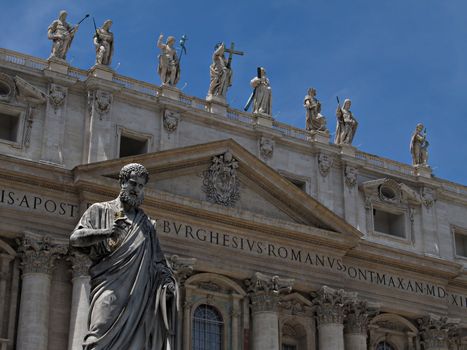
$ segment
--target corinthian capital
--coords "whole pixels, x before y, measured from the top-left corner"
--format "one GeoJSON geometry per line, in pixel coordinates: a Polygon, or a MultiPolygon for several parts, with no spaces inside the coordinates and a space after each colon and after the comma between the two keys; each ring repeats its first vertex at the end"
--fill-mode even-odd
{"type": "Polygon", "coordinates": [[[19,247],[18,251],[21,258],[22,259],[21,266],[23,273],[44,273],[49,274],[52,272],[54,260],[57,256],[66,254],[68,247],[62,244],[53,243],[49,237],[45,236],[37,236],[26,234],[19,240],[19,247]]]}
{"type": "Polygon", "coordinates": [[[89,268],[91,264],[91,261],[87,255],[81,254],[77,252],[73,252],[69,255],[68,259],[71,263],[72,264],[72,268],[73,278],[85,277],[89,276],[89,268]]]}
{"type": "Polygon", "coordinates": [[[179,284],[182,285],[185,283],[186,279],[192,275],[194,269],[194,265],[196,262],[196,258],[184,258],[177,255],[173,255],[167,258],[170,265],[179,284]]]}
{"type": "Polygon", "coordinates": [[[291,292],[294,280],[281,278],[278,276],[271,276],[256,272],[252,278],[246,280],[245,284],[251,300],[251,307],[253,312],[268,311],[277,311],[277,308],[281,294],[287,293],[291,292]]]}
{"type": "Polygon", "coordinates": [[[355,334],[366,334],[368,326],[370,313],[369,312],[367,302],[359,300],[352,301],[354,302],[349,302],[346,306],[346,316],[345,329],[346,333],[355,334]]]}
{"type": "Polygon", "coordinates": [[[419,320],[418,318],[419,327],[425,349],[430,349],[435,348],[435,349],[448,347],[448,342],[450,339],[450,334],[457,329],[459,320],[430,314],[429,316],[425,316],[419,320]]]}
{"type": "Polygon", "coordinates": [[[317,318],[320,325],[332,323],[342,324],[344,319],[347,304],[355,299],[355,295],[344,291],[343,289],[336,290],[326,286],[323,286],[319,291],[311,293],[317,314],[317,318]]]}

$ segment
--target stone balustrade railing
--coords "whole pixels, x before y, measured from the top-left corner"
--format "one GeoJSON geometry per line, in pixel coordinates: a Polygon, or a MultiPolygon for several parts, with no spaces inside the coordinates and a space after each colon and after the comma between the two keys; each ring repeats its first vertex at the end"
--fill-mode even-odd
{"type": "MultiPolygon", "coordinates": [[[[407,164],[384,158],[360,151],[356,151],[354,156],[358,159],[363,160],[368,164],[380,168],[408,175],[413,174],[413,167],[407,164]]],[[[9,50],[0,47],[0,61],[4,61],[38,70],[45,70],[48,66],[48,61],[43,59],[9,50]]],[[[123,85],[127,89],[153,96],[159,96],[161,91],[159,86],[120,75],[114,73],[113,82],[123,85]]],[[[286,137],[307,141],[309,138],[309,133],[305,130],[274,120],[272,128],[280,132],[286,137]]],[[[255,119],[251,113],[247,113],[236,109],[228,108],[226,118],[231,120],[250,125],[255,123],[255,119]]],[[[180,93],[179,102],[184,105],[190,106],[199,110],[208,111],[209,103],[205,100],[180,93]]],[[[467,195],[467,187],[444,180],[438,179],[442,189],[461,195],[467,195]]],[[[68,72],[69,75],[83,81],[88,78],[89,72],[84,70],[73,67],[69,67],[68,72]]]]}

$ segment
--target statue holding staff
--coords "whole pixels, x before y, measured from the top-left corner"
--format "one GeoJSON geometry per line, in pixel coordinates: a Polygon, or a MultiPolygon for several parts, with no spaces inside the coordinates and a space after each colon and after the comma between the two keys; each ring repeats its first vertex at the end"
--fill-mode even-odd
{"type": "Polygon", "coordinates": [[[257,67],[257,76],[251,80],[250,84],[254,89],[244,109],[245,111],[249,109],[251,102],[253,102],[253,114],[265,114],[270,116],[272,112],[272,91],[270,86],[269,79],[267,78],[265,69],[262,67],[257,67]]]}
{"type": "Polygon", "coordinates": [[[342,107],[340,105],[339,100],[337,97],[338,105],[336,111],[337,123],[334,143],[338,145],[344,144],[351,145],[357,129],[358,123],[353,114],[350,110],[351,104],[351,100],[346,98],[342,107]]]}
{"type": "Polygon", "coordinates": [[[316,97],[316,89],[312,88],[308,88],[308,93],[304,99],[304,107],[306,111],[306,131],[316,131],[327,132],[326,122],[326,118],[321,114],[321,105],[320,101],[316,97]]]}
{"type": "Polygon", "coordinates": [[[66,22],[67,14],[66,10],[61,10],[59,16],[59,18],[53,21],[48,28],[48,39],[52,41],[52,50],[49,59],[55,58],[64,60],[66,59],[66,55],[69,49],[80,24],[85,19],[90,15],[86,15],[77,25],[73,26],[66,22]]]}
{"type": "Polygon", "coordinates": [[[176,86],[180,78],[180,64],[175,47],[174,46],[175,42],[175,38],[169,35],[165,44],[163,42],[163,34],[160,34],[157,43],[158,48],[161,50],[161,54],[158,57],[159,60],[158,71],[162,84],[164,84],[172,86],[176,86]]]}
{"type": "Polygon", "coordinates": [[[416,128],[412,135],[410,145],[410,149],[412,157],[412,162],[413,166],[427,166],[428,156],[428,149],[429,143],[426,138],[426,129],[424,130],[423,124],[419,123],[416,128]]]}
{"type": "Polygon", "coordinates": [[[110,30],[113,22],[109,19],[104,22],[101,28],[97,28],[94,21],[95,31],[93,41],[95,46],[96,52],[96,64],[105,65],[110,66],[114,50],[114,39],[113,34],[110,30]]]}
{"type": "Polygon", "coordinates": [[[172,316],[176,314],[178,303],[177,285],[172,271],[169,267],[160,246],[155,224],[139,207],[144,197],[144,188],[149,178],[146,168],[139,164],[134,163],[124,166],[121,170],[119,176],[121,190],[119,195],[115,200],[94,204],[86,210],[70,237],[70,245],[91,258],[92,264],[89,270],[91,291],[88,324],[89,328],[83,343],[83,350],[114,350],[118,349],[159,350],[173,349],[173,332],[175,323],[172,316]]]}

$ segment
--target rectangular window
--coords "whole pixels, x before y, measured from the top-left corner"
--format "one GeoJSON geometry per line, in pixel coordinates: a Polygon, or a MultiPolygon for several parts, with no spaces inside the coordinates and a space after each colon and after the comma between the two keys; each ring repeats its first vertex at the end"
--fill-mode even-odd
{"type": "Polygon", "coordinates": [[[404,238],[406,237],[405,226],[405,214],[403,213],[397,214],[384,211],[377,209],[373,209],[374,229],[377,232],[386,234],[398,237],[404,238]]]}
{"type": "Polygon", "coordinates": [[[303,191],[306,192],[306,183],[307,182],[296,179],[288,178],[287,176],[287,180],[288,180],[297,187],[303,191]]]}
{"type": "Polygon", "coordinates": [[[459,230],[454,230],[455,247],[455,251],[456,255],[462,257],[466,257],[467,259],[467,232],[463,232],[459,230]]]}
{"type": "Polygon", "coordinates": [[[119,157],[123,157],[142,154],[147,153],[148,149],[148,139],[138,139],[129,137],[122,134],[120,138],[120,152],[119,157]]]}
{"type": "Polygon", "coordinates": [[[19,123],[20,119],[19,115],[11,115],[0,113],[0,139],[1,139],[13,142],[18,142],[18,135],[19,123]]]}
{"type": "Polygon", "coordinates": [[[296,345],[283,344],[282,346],[282,350],[297,350],[297,349],[296,345]]]}

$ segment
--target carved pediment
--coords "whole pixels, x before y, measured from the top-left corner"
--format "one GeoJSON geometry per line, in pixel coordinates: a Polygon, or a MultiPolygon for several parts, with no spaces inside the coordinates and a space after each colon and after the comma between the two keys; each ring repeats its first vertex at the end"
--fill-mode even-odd
{"type": "Polygon", "coordinates": [[[408,203],[409,202],[415,204],[421,204],[421,197],[417,192],[405,184],[396,182],[395,180],[387,178],[367,181],[361,184],[361,188],[367,198],[376,199],[380,201],[392,204],[408,203]]]}
{"type": "Polygon", "coordinates": [[[46,94],[36,87],[18,76],[15,76],[14,80],[15,80],[16,84],[19,94],[19,98],[23,100],[28,103],[34,104],[42,104],[46,102],[46,94]]]}
{"type": "Polygon", "coordinates": [[[234,141],[230,139],[138,156],[127,159],[112,160],[80,166],[75,169],[75,181],[86,182],[86,186],[99,190],[99,181],[96,182],[96,177],[101,179],[102,186],[113,189],[113,193],[118,193],[118,174],[122,166],[130,162],[138,162],[146,166],[151,175],[147,186],[145,204],[152,201],[160,202],[164,198],[164,206],[173,204],[177,208],[184,208],[190,211],[204,211],[257,222],[261,221],[276,226],[294,224],[309,226],[341,233],[345,238],[356,239],[361,238],[361,233],[312,197],[298,188],[277,172],[269,167],[234,141]]]}

